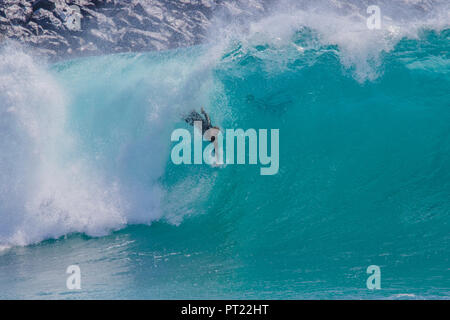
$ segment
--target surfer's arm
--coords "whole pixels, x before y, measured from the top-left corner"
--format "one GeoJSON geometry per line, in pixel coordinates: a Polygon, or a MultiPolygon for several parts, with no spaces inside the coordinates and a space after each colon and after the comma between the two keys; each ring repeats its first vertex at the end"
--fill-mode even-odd
{"type": "Polygon", "coordinates": [[[205,117],[206,121],[209,127],[211,127],[211,121],[209,116],[205,111],[203,107],[201,108],[201,112],[205,117]]]}

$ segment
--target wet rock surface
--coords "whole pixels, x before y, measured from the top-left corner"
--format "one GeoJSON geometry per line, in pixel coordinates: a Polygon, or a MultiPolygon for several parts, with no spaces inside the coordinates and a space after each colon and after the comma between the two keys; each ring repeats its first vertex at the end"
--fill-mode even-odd
{"type": "Polygon", "coordinates": [[[187,46],[204,42],[211,24],[211,20],[217,13],[224,14],[234,14],[242,12],[257,12],[265,9],[257,2],[250,1],[246,2],[214,0],[60,0],[0,0],[0,41],[7,39],[12,39],[33,47],[39,52],[52,57],[66,57],[109,53],[156,50],[163,50],[181,46],[187,46]],[[252,10],[239,10],[244,4],[247,8],[253,6],[252,10]]]}

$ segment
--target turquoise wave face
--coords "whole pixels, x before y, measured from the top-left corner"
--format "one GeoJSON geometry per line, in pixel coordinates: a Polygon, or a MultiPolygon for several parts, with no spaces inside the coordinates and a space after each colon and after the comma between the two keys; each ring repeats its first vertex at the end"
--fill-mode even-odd
{"type": "Polygon", "coordinates": [[[100,184],[109,195],[98,204],[97,195],[78,197],[76,186],[54,201],[92,202],[91,206],[81,206],[79,210],[88,211],[92,229],[78,227],[78,212],[41,236],[57,237],[75,231],[68,239],[50,240],[29,247],[12,249],[1,256],[0,275],[4,297],[62,297],[66,294],[64,269],[71,264],[80,264],[83,276],[83,291],[70,293],[71,297],[98,298],[448,298],[450,290],[448,232],[450,205],[450,96],[449,31],[422,33],[419,39],[399,41],[393,50],[367,62],[362,70],[355,65],[344,65],[337,46],[321,44],[311,30],[304,29],[283,45],[233,43],[218,55],[214,47],[194,47],[170,52],[96,57],[67,62],[53,66],[52,73],[68,99],[63,132],[74,141],[69,149],[61,139],[47,141],[47,148],[60,151],[52,164],[64,170],[81,160],[88,173],[88,184],[100,184]],[[215,123],[222,128],[280,129],[280,170],[275,176],[260,176],[258,165],[231,165],[221,168],[212,168],[206,165],[174,165],[170,159],[170,133],[177,128],[189,128],[182,119],[183,114],[204,105],[215,123]],[[381,290],[369,291],[366,287],[368,265],[378,265],[381,269],[381,290]],[[44,279],[26,278],[18,285],[10,275],[24,269],[40,274],[62,274],[44,279]],[[109,218],[104,203],[113,207],[114,221],[109,218]],[[91,237],[114,230],[112,234],[99,238],[91,237]],[[44,261],[53,261],[50,268],[44,261]]]}

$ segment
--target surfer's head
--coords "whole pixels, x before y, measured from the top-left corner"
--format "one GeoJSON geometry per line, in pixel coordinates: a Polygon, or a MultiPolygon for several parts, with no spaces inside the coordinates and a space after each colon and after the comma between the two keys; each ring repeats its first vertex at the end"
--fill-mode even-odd
{"type": "Polygon", "coordinates": [[[215,126],[213,127],[212,127],[206,131],[204,136],[206,140],[213,142],[215,141],[217,136],[220,132],[220,128],[216,126],[215,126]]]}

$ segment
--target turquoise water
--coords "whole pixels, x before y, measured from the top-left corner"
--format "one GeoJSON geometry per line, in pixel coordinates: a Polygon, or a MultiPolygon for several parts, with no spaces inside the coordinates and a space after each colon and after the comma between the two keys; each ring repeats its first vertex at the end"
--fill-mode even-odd
{"type": "Polygon", "coordinates": [[[450,31],[422,30],[416,39],[403,38],[390,49],[360,64],[358,58],[348,63],[338,45],[322,43],[309,28],[295,31],[284,44],[261,41],[231,41],[224,47],[202,46],[166,52],[93,57],[59,63],[46,69],[38,68],[24,55],[19,72],[29,72],[23,84],[39,77],[37,84],[23,89],[20,99],[4,90],[2,112],[12,118],[0,123],[0,130],[9,135],[0,145],[10,156],[1,155],[2,211],[5,223],[0,229],[0,243],[10,247],[0,252],[0,298],[101,298],[190,299],[205,298],[290,299],[431,298],[446,299],[450,298],[449,239],[450,189],[450,31]],[[172,129],[189,128],[182,120],[182,113],[204,106],[221,128],[280,128],[280,171],[274,176],[260,176],[259,165],[230,165],[216,169],[205,165],[174,165],[170,159],[172,129]],[[81,266],[82,290],[73,291],[66,289],[66,267],[75,264],[81,266]],[[367,266],[378,265],[381,269],[381,290],[366,289],[367,266]],[[12,105],[24,112],[4,113],[12,105]],[[4,188],[8,181],[18,181],[13,188],[4,188]],[[12,125],[26,128],[27,135],[12,125]]]}

